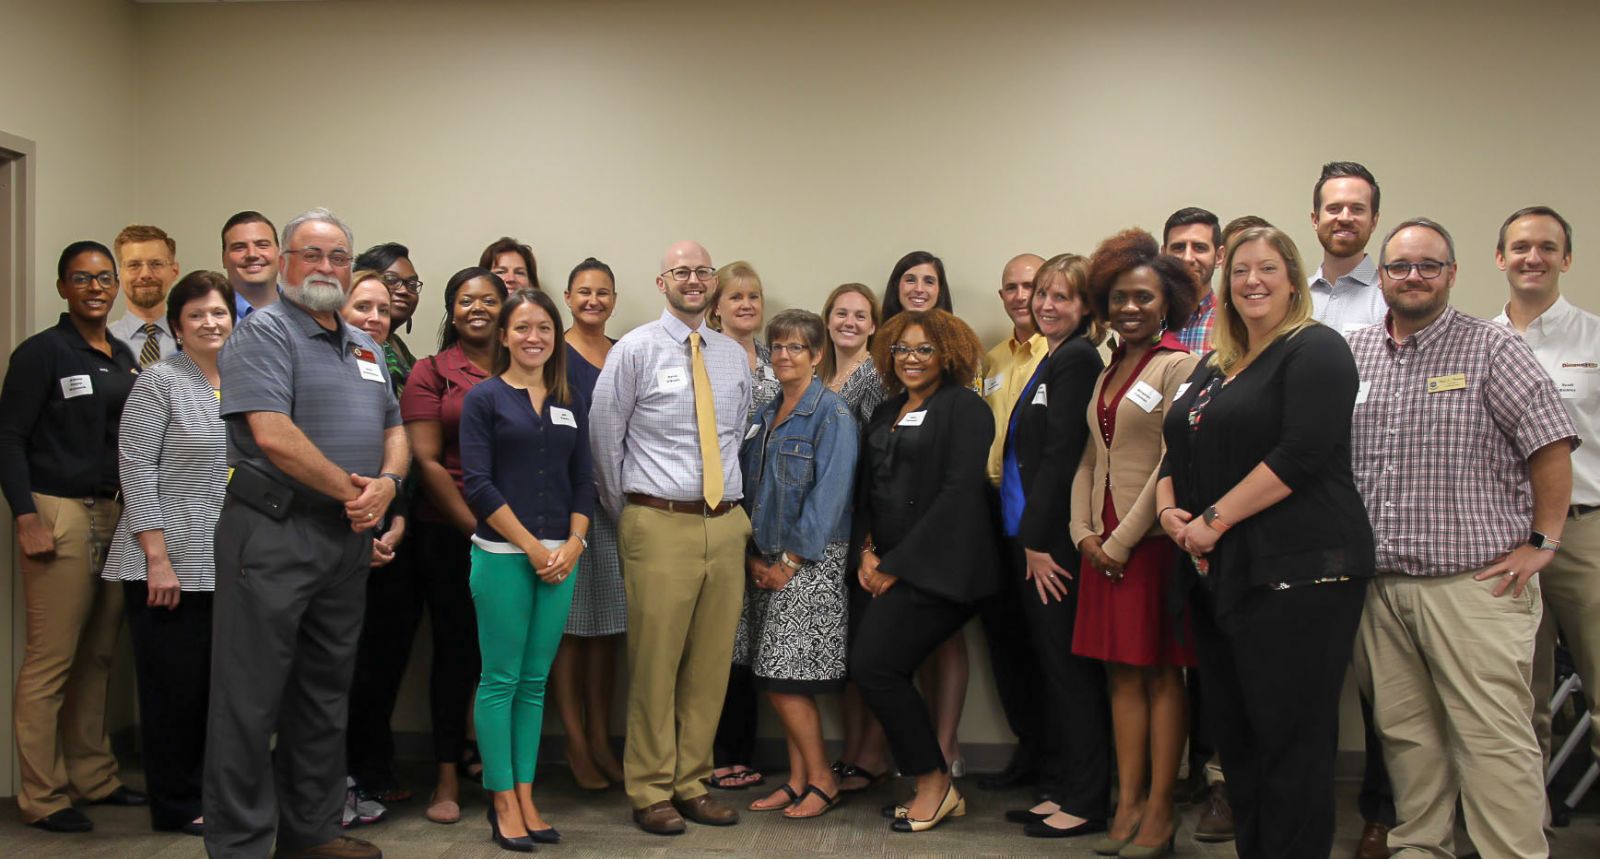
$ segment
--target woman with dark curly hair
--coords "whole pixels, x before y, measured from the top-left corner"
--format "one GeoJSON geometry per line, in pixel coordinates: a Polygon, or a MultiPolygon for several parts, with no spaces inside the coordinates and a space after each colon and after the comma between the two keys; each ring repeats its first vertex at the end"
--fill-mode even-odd
{"type": "Polygon", "coordinates": [[[915,668],[974,615],[976,601],[996,591],[996,548],[987,498],[987,456],[994,432],[993,416],[980,396],[968,388],[984,352],[968,325],[945,311],[907,311],[886,322],[873,348],[875,362],[893,369],[884,381],[892,397],[878,407],[866,429],[859,459],[853,541],[860,551],[859,582],[872,598],[863,611],[851,652],[850,671],[867,703],[886,730],[898,769],[916,779],[916,795],[909,803],[884,809],[898,832],[924,831],[966,808],[954,785],[927,706],[911,681],[915,668]]]}
{"type": "Polygon", "coordinates": [[[1156,485],[1163,451],[1162,420],[1198,361],[1174,336],[1195,309],[1194,279],[1182,261],[1163,253],[1150,233],[1132,228],[1103,241],[1089,261],[1089,284],[1094,312],[1119,339],[1108,367],[1099,376],[1086,415],[1091,430],[1073,484],[1069,532],[1082,557],[1072,653],[1105,662],[1109,683],[1119,785],[1118,804],[1107,836],[1094,846],[1099,854],[1144,858],[1170,852],[1177,826],[1172,799],[1187,729],[1186,696],[1181,668],[1195,666],[1193,641],[1186,628],[1176,628],[1165,614],[1166,592],[1177,549],[1155,520],[1156,485]]]}

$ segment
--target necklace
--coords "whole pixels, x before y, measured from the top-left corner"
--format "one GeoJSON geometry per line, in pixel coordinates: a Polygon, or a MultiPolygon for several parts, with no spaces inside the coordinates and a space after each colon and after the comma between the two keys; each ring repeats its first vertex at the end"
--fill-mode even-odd
{"type": "Polygon", "coordinates": [[[835,379],[829,381],[827,387],[836,393],[840,392],[847,381],[852,377],[854,373],[870,356],[870,354],[865,353],[857,357],[844,371],[836,374],[835,379]]]}

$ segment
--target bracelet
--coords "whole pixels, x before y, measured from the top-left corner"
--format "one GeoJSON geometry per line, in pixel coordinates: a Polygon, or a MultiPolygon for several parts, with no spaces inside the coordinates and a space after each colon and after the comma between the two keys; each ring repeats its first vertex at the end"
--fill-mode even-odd
{"type": "Polygon", "coordinates": [[[786,552],[779,552],[779,561],[786,567],[794,571],[801,569],[802,564],[796,562],[791,559],[790,553],[786,552]]]}
{"type": "Polygon", "coordinates": [[[584,535],[574,531],[568,537],[577,539],[585,550],[589,549],[589,545],[584,535]]]}
{"type": "Polygon", "coordinates": [[[1158,525],[1165,513],[1171,510],[1178,509],[1176,505],[1169,505],[1162,508],[1158,511],[1156,518],[1158,525]]]}

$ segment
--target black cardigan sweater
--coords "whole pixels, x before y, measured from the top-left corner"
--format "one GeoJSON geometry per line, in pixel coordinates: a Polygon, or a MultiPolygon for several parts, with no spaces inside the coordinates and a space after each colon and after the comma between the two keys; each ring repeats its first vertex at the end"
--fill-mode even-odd
{"type": "Polygon", "coordinates": [[[1064,342],[1046,358],[1033,383],[1025,387],[1014,408],[1015,428],[1007,442],[1015,451],[1025,502],[1017,537],[1023,548],[1050,553],[1056,563],[1076,574],[1080,556],[1070,537],[1067,525],[1070,518],[1072,483],[1091,430],[1085,416],[1098,377],[1105,366],[1099,351],[1085,336],[1075,336],[1064,342]],[[1045,387],[1045,404],[1034,403],[1038,389],[1045,387]]]}
{"type": "MultiPolygon", "coordinates": [[[[978,394],[960,385],[944,384],[922,407],[926,414],[919,426],[899,426],[897,432],[923,435],[916,461],[893,463],[894,470],[910,469],[911,496],[900,500],[909,510],[911,525],[894,547],[879,547],[880,570],[901,580],[897,587],[907,585],[953,602],[971,603],[996,591],[998,554],[990,510],[987,462],[994,431],[993,413],[978,394]]],[[[892,428],[908,398],[904,391],[880,404],[865,428],[859,460],[852,542],[858,551],[872,531],[876,512],[871,482],[878,466],[869,437],[892,428]]]]}
{"type": "Polygon", "coordinates": [[[1350,448],[1352,413],[1359,382],[1356,365],[1344,338],[1326,326],[1315,324],[1268,346],[1253,363],[1213,396],[1196,429],[1190,430],[1189,413],[1199,392],[1221,373],[1203,360],[1174,404],[1163,427],[1167,451],[1161,474],[1172,477],[1177,506],[1198,516],[1262,462],[1292,490],[1289,497],[1232,527],[1219,541],[1211,556],[1210,584],[1216,596],[1217,612],[1224,615],[1249,590],[1278,583],[1301,584],[1332,577],[1372,577],[1375,565],[1374,539],[1364,505],[1353,480],[1350,448]]]}

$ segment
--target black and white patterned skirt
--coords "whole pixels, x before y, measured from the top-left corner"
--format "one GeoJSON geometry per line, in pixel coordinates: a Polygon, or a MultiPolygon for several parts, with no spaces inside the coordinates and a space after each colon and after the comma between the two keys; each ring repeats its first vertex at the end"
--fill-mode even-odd
{"type": "Polygon", "coordinates": [[[848,601],[846,582],[847,542],[828,543],[822,558],[801,567],[781,591],[768,591],[747,583],[744,609],[735,638],[734,663],[751,667],[757,689],[794,694],[813,694],[841,689],[846,675],[848,601]]]}

